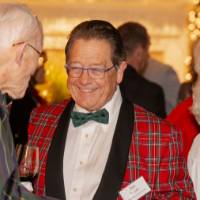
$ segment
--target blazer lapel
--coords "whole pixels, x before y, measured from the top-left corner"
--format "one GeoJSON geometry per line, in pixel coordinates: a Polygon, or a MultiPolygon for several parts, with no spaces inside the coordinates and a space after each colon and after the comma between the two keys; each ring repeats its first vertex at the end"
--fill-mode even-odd
{"type": "MultiPolygon", "coordinates": [[[[130,147],[132,135],[134,120],[134,109],[132,104],[124,99],[121,106],[118,120],[113,139],[112,143],[111,148],[103,175],[99,186],[93,200],[101,200],[103,199],[116,200],[122,183],[126,168],[128,160],[129,149],[130,147]]],[[[62,200],[66,199],[65,194],[63,175],[63,159],[65,144],[66,137],[70,119],[70,114],[74,106],[74,102],[70,102],[64,111],[61,116],[52,141],[49,151],[47,160],[46,175],[46,181],[45,179],[46,187],[46,195],[54,197],[62,200]]]]}
{"type": "Polygon", "coordinates": [[[132,136],[133,127],[134,121],[134,109],[132,104],[124,99],[123,100],[122,105],[120,111],[118,120],[113,139],[111,147],[111,150],[109,154],[107,163],[100,184],[94,197],[93,200],[101,200],[103,199],[116,200],[123,181],[123,179],[125,172],[128,160],[129,149],[130,147],[132,136]]]}
{"type": "Polygon", "coordinates": [[[65,197],[65,193],[63,175],[63,158],[65,146],[65,142],[67,134],[67,132],[70,120],[70,115],[74,105],[74,101],[71,101],[67,106],[63,112],[59,120],[58,125],[57,127],[49,149],[46,167],[46,178],[45,182],[46,188],[46,195],[49,196],[57,198],[62,200],[66,199],[65,197]]]}

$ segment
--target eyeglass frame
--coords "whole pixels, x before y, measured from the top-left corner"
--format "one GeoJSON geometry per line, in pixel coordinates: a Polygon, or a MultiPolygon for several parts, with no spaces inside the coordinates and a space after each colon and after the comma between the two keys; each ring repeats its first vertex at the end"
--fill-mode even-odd
{"type": "Polygon", "coordinates": [[[114,68],[117,69],[117,65],[112,65],[111,67],[107,68],[106,67],[102,68],[93,68],[89,67],[91,68],[86,67],[88,68],[82,67],[70,67],[70,64],[68,63],[64,65],[64,66],[67,71],[69,76],[70,76],[70,73],[69,72],[70,68],[77,69],[81,69],[81,72],[79,76],[75,77],[76,76],[71,76],[73,78],[80,78],[83,72],[84,71],[86,70],[88,74],[91,78],[95,78],[89,74],[91,73],[89,72],[94,71],[103,72],[103,76],[100,78],[98,79],[103,79],[105,75],[105,73],[109,71],[114,68]]]}
{"type": "Polygon", "coordinates": [[[18,42],[11,45],[13,46],[22,45],[20,44],[26,43],[26,45],[30,47],[39,55],[39,56],[43,53],[40,51],[32,45],[29,43],[27,43],[23,41],[22,42],[18,42]]]}

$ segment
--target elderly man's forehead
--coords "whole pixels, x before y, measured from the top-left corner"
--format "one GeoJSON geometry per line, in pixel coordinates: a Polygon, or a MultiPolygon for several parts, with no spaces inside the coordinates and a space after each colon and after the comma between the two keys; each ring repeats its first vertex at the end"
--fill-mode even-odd
{"type": "Polygon", "coordinates": [[[0,48],[0,65],[6,64],[6,63],[10,61],[10,58],[9,60],[10,57],[10,53],[12,53],[8,50],[10,49],[4,49],[0,48]]]}

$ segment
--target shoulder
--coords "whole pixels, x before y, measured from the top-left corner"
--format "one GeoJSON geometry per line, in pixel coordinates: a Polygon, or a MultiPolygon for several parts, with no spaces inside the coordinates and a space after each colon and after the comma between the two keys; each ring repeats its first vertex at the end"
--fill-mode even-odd
{"type": "Polygon", "coordinates": [[[171,75],[177,77],[176,71],[175,71],[173,67],[167,64],[163,63],[160,62],[154,59],[149,59],[148,64],[147,70],[150,74],[152,71],[162,76],[166,76],[167,74],[167,76],[171,75]]]}
{"type": "Polygon", "coordinates": [[[38,113],[42,113],[46,112],[54,114],[58,114],[60,112],[58,111],[63,111],[66,106],[68,103],[68,101],[64,101],[60,103],[55,103],[51,105],[41,106],[38,107],[34,109],[34,112],[38,113]]]}
{"type": "Polygon", "coordinates": [[[175,135],[179,134],[179,131],[171,124],[167,121],[163,119],[160,118],[154,114],[137,105],[134,105],[135,116],[135,124],[138,125],[134,127],[138,130],[136,131],[145,135],[152,135],[159,136],[160,138],[161,134],[163,136],[171,137],[174,133],[175,135]]]}
{"type": "Polygon", "coordinates": [[[193,126],[191,125],[196,126],[196,121],[193,115],[190,110],[190,108],[192,105],[192,97],[190,97],[188,98],[177,105],[171,112],[167,117],[166,120],[173,124],[177,127],[182,129],[182,127],[189,127],[193,126]]]}
{"type": "Polygon", "coordinates": [[[30,121],[32,121],[34,119],[40,118],[40,120],[43,120],[49,118],[59,118],[59,117],[62,113],[67,105],[68,105],[69,101],[64,101],[60,103],[51,104],[53,105],[41,106],[37,107],[33,110],[31,114],[30,121]]]}
{"type": "Polygon", "coordinates": [[[48,137],[52,136],[60,118],[65,108],[68,104],[68,102],[67,101],[63,101],[65,102],[53,104],[49,106],[42,106],[35,108],[31,114],[29,121],[28,129],[29,139],[32,138],[31,140],[34,140],[35,137],[42,137],[46,138],[48,133],[50,134],[48,137]]]}
{"type": "Polygon", "coordinates": [[[134,87],[134,90],[139,90],[147,91],[147,90],[152,92],[148,92],[151,93],[155,91],[163,93],[162,92],[162,88],[157,84],[153,82],[148,80],[139,74],[138,74],[134,68],[129,65],[128,65],[126,70],[125,71],[122,83],[120,84],[123,85],[125,87],[127,88],[125,89],[132,90],[134,87]],[[139,84],[140,88],[140,89],[138,87],[139,84]]]}
{"type": "Polygon", "coordinates": [[[152,94],[159,93],[160,93],[164,95],[163,90],[161,86],[153,82],[146,79],[145,78],[146,84],[146,86],[147,84],[150,90],[151,88],[151,92],[152,94]]]}
{"type": "Polygon", "coordinates": [[[186,113],[188,115],[192,115],[190,111],[190,107],[192,106],[192,97],[190,97],[186,99],[177,105],[170,113],[167,117],[167,120],[171,121],[171,120],[173,121],[174,117],[176,120],[177,116],[180,120],[180,115],[182,116],[184,112],[184,114],[186,113]]]}

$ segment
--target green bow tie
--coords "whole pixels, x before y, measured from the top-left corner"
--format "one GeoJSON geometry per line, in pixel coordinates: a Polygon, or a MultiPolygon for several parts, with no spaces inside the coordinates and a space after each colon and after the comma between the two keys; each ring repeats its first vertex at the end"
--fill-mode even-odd
{"type": "Polygon", "coordinates": [[[109,119],[109,114],[107,110],[105,109],[103,109],[96,112],[92,113],[90,113],[73,112],[72,111],[71,116],[74,127],[77,127],[89,121],[89,120],[93,120],[101,123],[107,124],[109,119]]]}

